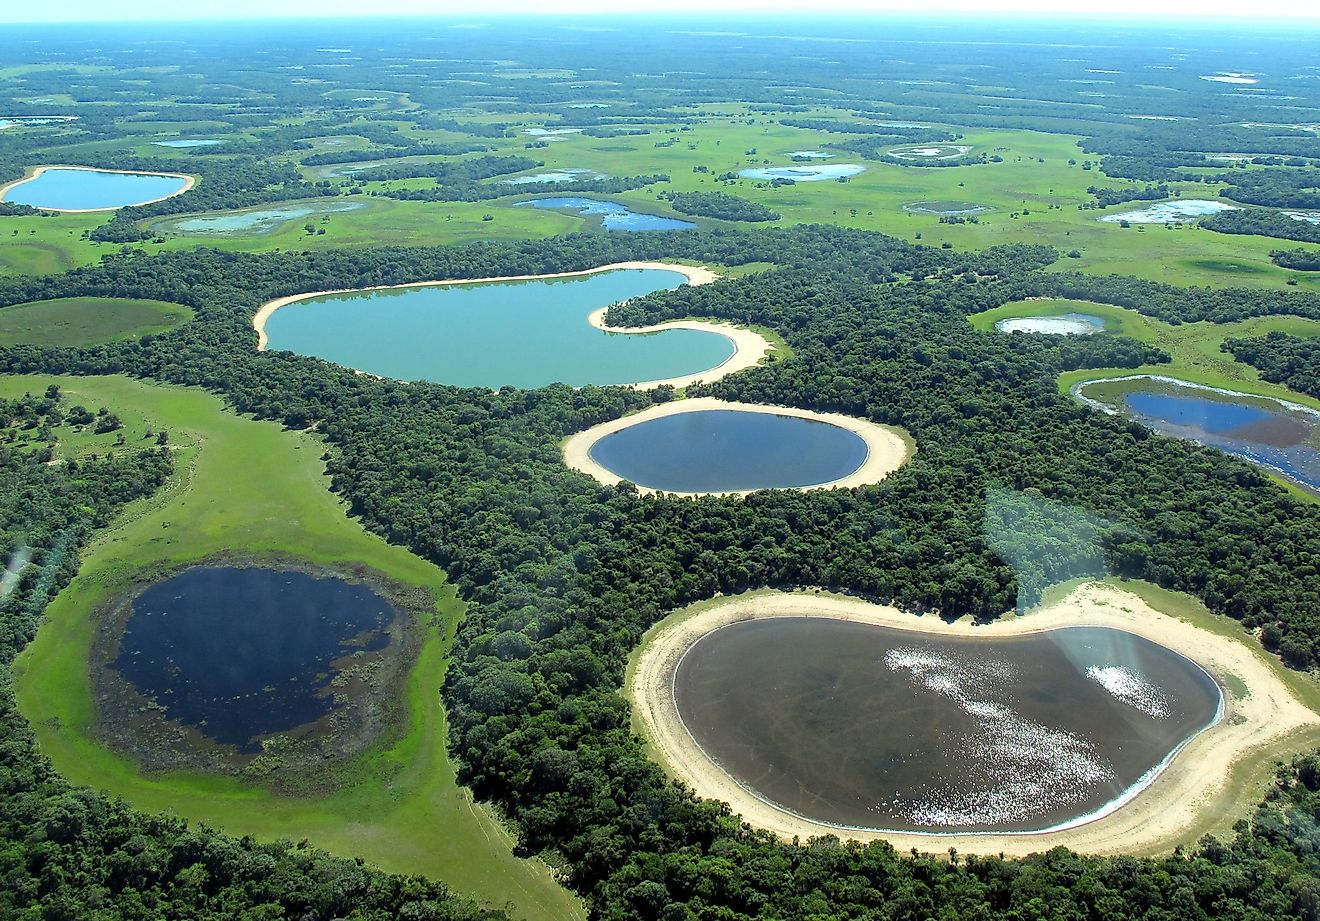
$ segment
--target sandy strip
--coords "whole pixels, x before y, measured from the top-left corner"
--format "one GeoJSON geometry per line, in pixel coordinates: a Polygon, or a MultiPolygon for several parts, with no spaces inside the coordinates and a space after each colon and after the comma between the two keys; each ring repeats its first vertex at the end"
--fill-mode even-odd
{"type": "Polygon", "coordinates": [[[183,188],[163,196],[129,205],[89,209],[73,209],[46,207],[39,207],[38,210],[63,213],[92,213],[119,210],[124,207],[135,207],[153,203],[180,195],[194,187],[197,181],[195,176],[179,173],[144,170],[132,170],[110,169],[64,164],[54,164],[32,168],[20,179],[12,181],[0,188],[0,201],[4,201],[4,196],[15,187],[40,177],[45,171],[63,169],[134,175],[148,175],[182,179],[185,183],[183,188]]]}
{"type": "Polygon", "coordinates": [[[1093,854],[1167,851],[1179,844],[1190,844],[1227,815],[1245,814],[1259,794],[1253,789],[1248,803],[1229,781],[1280,754],[1283,747],[1314,742],[1320,717],[1299,700],[1277,675],[1278,665],[1246,636],[1240,641],[1221,636],[1156,611],[1137,596],[1106,584],[1089,582],[1045,609],[979,627],[963,622],[948,624],[934,616],[919,617],[893,608],[827,594],[762,592],[677,612],[651,629],[630,663],[625,692],[633,704],[634,722],[658,751],[667,769],[705,797],[723,800],[751,824],[787,838],[833,834],[859,840],[887,839],[900,851],[911,848],[938,853],[953,847],[963,853],[1023,855],[1061,846],[1093,854]],[[952,834],[886,833],[841,828],[799,817],[754,796],[716,765],[693,740],[678,715],[672,691],[673,673],[684,652],[700,637],[725,624],[754,618],[805,615],[887,625],[928,633],[991,638],[1026,634],[1067,626],[1098,626],[1124,629],[1184,654],[1205,668],[1227,689],[1226,675],[1247,685],[1246,698],[1224,690],[1225,710],[1222,720],[1193,739],[1148,787],[1111,814],[1072,828],[1029,834],[952,834]],[[1251,756],[1264,747],[1264,758],[1251,756]]]}
{"type": "MultiPolygon", "coordinates": [[[[591,458],[590,449],[600,438],[636,424],[681,413],[717,410],[732,410],[798,417],[832,424],[853,432],[863,439],[868,449],[867,457],[857,470],[845,477],[832,481],[805,487],[791,487],[803,491],[820,489],[853,487],[877,483],[898,469],[910,456],[909,444],[895,429],[862,419],[835,413],[823,413],[799,408],[723,401],[710,396],[673,401],[653,406],[639,412],[611,420],[571,436],[563,444],[564,461],[569,467],[589,475],[608,486],[622,483],[623,479],[591,458]]],[[[668,493],[683,496],[710,495],[746,495],[751,491],[728,491],[708,493],[668,493]]],[[[638,485],[638,492],[651,495],[658,490],[638,485]]]]}
{"type": "Polygon", "coordinates": [[[730,374],[756,366],[773,350],[772,344],[764,337],[753,330],[729,324],[696,320],[680,320],[639,327],[613,327],[605,325],[605,316],[610,306],[597,309],[586,318],[590,325],[606,332],[625,334],[643,334],[671,330],[684,329],[715,333],[731,341],[734,347],[734,353],[715,367],[687,375],[626,385],[633,389],[648,390],[664,386],[679,388],[702,382],[712,382],[730,374]]]}
{"type": "MultiPolygon", "coordinates": [[[[715,367],[689,375],[624,385],[633,389],[648,390],[663,386],[682,387],[699,382],[712,382],[730,374],[755,366],[775,347],[765,338],[752,330],[723,323],[693,320],[672,321],[643,327],[607,327],[603,320],[611,304],[591,312],[586,319],[589,324],[602,331],[624,334],[642,334],[677,329],[689,329],[717,334],[733,342],[734,353],[715,367]]],[[[280,308],[299,301],[327,295],[430,286],[443,286],[584,276],[613,270],[630,269],[672,271],[684,275],[689,286],[709,284],[721,277],[707,267],[655,262],[627,261],[581,271],[542,274],[428,281],[350,289],[338,289],[293,295],[276,299],[261,305],[251,322],[258,335],[258,351],[265,350],[269,342],[265,327],[270,317],[280,308]]]]}

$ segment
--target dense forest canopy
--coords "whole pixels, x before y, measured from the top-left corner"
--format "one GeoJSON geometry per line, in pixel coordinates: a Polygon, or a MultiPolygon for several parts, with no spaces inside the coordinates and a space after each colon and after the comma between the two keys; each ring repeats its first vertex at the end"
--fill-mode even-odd
{"type": "MultiPolygon", "coordinates": [[[[1058,391],[1059,374],[1079,369],[1130,369],[1171,360],[1160,348],[1122,336],[1006,336],[975,330],[968,316],[1030,297],[1072,298],[1122,306],[1174,324],[1288,315],[1320,318],[1320,293],[1227,285],[1184,287],[1134,277],[1069,271],[1053,246],[1013,244],[968,251],[816,222],[801,222],[729,191],[674,192],[675,172],[512,185],[502,180],[546,163],[553,130],[576,130],[619,151],[684,149],[703,118],[821,131],[828,154],[884,162],[891,147],[955,142],[973,128],[1020,129],[1066,137],[1089,187],[1085,208],[1214,194],[1251,206],[1206,220],[1223,233],[1309,240],[1307,225],[1277,212],[1315,204],[1320,115],[1312,35],[1281,30],[1228,35],[1187,24],[1157,37],[1110,23],[1059,52],[1059,25],[990,23],[959,39],[943,23],[768,19],[700,31],[628,26],[602,39],[574,24],[487,23],[477,58],[470,33],[449,24],[313,23],[276,33],[249,27],[5,30],[0,56],[24,65],[0,85],[0,107],[39,116],[77,109],[76,121],[0,132],[0,179],[15,179],[36,162],[176,171],[181,163],[140,140],[160,130],[227,139],[186,154],[197,187],[162,202],[124,209],[87,231],[89,245],[114,242],[91,266],[0,276],[0,307],[74,296],[157,298],[190,306],[196,318],[164,334],[90,348],[0,348],[0,371],[127,375],[216,391],[238,412],[319,433],[333,489],[365,526],[444,568],[468,605],[442,690],[459,778],[510,820],[522,851],[547,855],[599,919],[1269,919],[1320,918],[1320,762],[1308,755],[1281,766],[1265,801],[1232,831],[1157,858],[1085,857],[1060,849],[1025,859],[901,856],[889,845],[777,841],[689,791],[648,758],[619,689],[627,658],[647,628],[677,606],[751,588],[819,586],[919,611],[986,621],[1038,601],[1047,585],[1079,572],[1078,556],[1060,539],[1022,571],[1014,547],[991,540],[996,504],[1039,503],[1096,523],[1086,567],[1192,594],[1300,671],[1320,665],[1320,511],[1241,460],[1090,410],[1058,391]],[[288,351],[256,352],[252,318],[261,303],[287,294],[441,279],[572,272],[633,259],[711,263],[735,276],[614,306],[606,322],[634,326],[695,315],[760,326],[782,337],[793,354],[688,393],[838,412],[903,427],[919,446],[910,463],[875,487],[693,500],[601,485],[561,464],[564,437],[677,394],[604,387],[482,390],[382,380],[288,351]],[[590,233],[445,246],[348,246],[312,252],[155,249],[149,218],[351,195],[394,207],[483,202],[549,193],[642,194],[711,223],[677,234],[590,233]],[[1289,81],[1271,100],[1204,78],[1266,66],[1289,81]]],[[[32,557],[1,604],[0,913],[19,917],[494,918],[432,881],[392,876],[297,845],[232,838],[69,786],[42,756],[10,693],[9,663],[33,634],[47,599],[76,572],[78,552],[129,501],[152,494],[174,469],[166,444],[71,462],[42,433],[72,417],[93,428],[114,419],[48,393],[0,403],[0,536],[11,559],[32,557]]],[[[1276,335],[1224,344],[1268,379],[1316,395],[1314,342],[1276,335]]],[[[969,170],[993,169],[1005,154],[988,148],[931,164],[969,170]]],[[[25,208],[4,208],[0,219],[35,221],[25,208]]]]}

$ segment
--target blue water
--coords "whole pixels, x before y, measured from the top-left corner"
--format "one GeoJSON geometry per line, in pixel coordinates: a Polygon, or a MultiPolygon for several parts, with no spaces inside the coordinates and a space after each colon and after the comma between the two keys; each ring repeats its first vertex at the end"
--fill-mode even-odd
{"type": "Polygon", "coordinates": [[[312,723],[331,711],[334,662],[355,652],[380,650],[388,644],[386,629],[396,616],[388,602],[366,586],[297,572],[250,567],[195,567],[146,589],[133,603],[113,668],[141,694],[164,707],[167,717],[200,729],[208,738],[249,751],[258,750],[257,738],[312,723]]]}
{"type": "Polygon", "coordinates": [[[1227,396],[1215,399],[1183,393],[1152,391],[1133,391],[1123,395],[1123,403],[1135,418],[1160,433],[1188,439],[1223,451],[1282,474],[1309,491],[1320,494],[1320,450],[1315,445],[1320,416],[1279,406],[1275,408],[1259,401],[1236,402],[1227,396]]]}
{"type": "Polygon", "coordinates": [[[799,164],[794,166],[746,169],[739,171],[738,175],[743,178],[771,180],[776,179],[790,179],[796,182],[808,182],[843,179],[859,174],[864,171],[865,167],[853,164],[813,165],[799,164]]]}
{"type": "Polygon", "coordinates": [[[186,182],[183,178],[134,173],[109,173],[87,169],[62,168],[46,170],[39,176],[22,182],[9,189],[2,198],[6,202],[53,210],[107,210],[140,204],[177,193],[186,187],[186,182]]]}
{"type": "Polygon", "coordinates": [[[1242,426],[1251,425],[1269,419],[1273,414],[1264,408],[1211,400],[1188,396],[1148,392],[1134,392],[1126,395],[1126,402],[1135,412],[1177,425],[1196,427],[1213,434],[1223,433],[1242,426]]]}
{"type": "Polygon", "coordinates": [[[572,168],[563,168],[550,171],[526,175],[501,181],[505,184],[519,185],[545,183],[578,182],[603,178],[603,174],[588,169],[572,168]]]}
{"type": "Polygon", "coordinates": [[[589,451],[591,458],[620,477],[644,487],[673,492],[719,492],[816,485],[836,480],[855,472],[866,459],[869,450],[859,435],[832,424],[767,412],[710,410],[685,412],[643,422],[600,438],[589,451]]]}
{"type": "Polygon", "coordinates": [[[695,229],[697,225],[691,222],[649,214],[634,212],[627,207],[611,202],[579,197],[553,197],[519,202],[516,206],[529,206],[542,209],[572,210],[583,216],[603,215],[602,224],[606,230],[631,231],[662,231],[695,229]]]}
{"type": "Polygon", "coordinates": [[[153,142],[155,146],[160,146],[170,148],[183,149],[219,145],[222,141],[215,139],[178,139],[176,140],[170,140],[153,142]]]}
{"type": "Polygon", "coordinates": [[[506,385],[531,389],[560,381],[574,386],[635,383],[688,375],[718,367],[734,353],[732,341],[717,333],[679,329],[644,335],[613,333],[591,327],[585,319],[594,309],[656,291],[677,289],[686,280],[678,272],[655,270],[617,270],[584,276],[479,284],[418,287],[324,296],[293,303],[276,311],[266,324],[270,347],[315,356],[383,376],[495,389],[506,385]]]}

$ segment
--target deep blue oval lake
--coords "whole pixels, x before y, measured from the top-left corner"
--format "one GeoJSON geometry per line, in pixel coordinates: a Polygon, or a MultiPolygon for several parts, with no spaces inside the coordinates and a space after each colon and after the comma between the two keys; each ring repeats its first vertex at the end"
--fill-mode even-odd
{"type": "Polygon", "coordinates": [[[389,644],[388,628],[398,615],[387,601],[369,587],[330,577],[316,577],[299,572],[252,567],[198,566],[153,585],[134,600],[112,668],[145,698],[164,708],[167,717],[198,729],[212,740],[249,752],[260,751],[259,739],[312,723],[329,713],[334,702],[331,683],[347,656],[380,650],[389,644]]]}
{"type": "Polygon", "coordinates": [[[176,194],[186,188],[187,180],[183,178],[142,173],[114,173],[88,169],[66,168],[53,168],[13,186],[4,193],[3,201],[51,210],[109,210],[145,203],[176,194]]]}
{"type": "Polygon", "coordinates": [[[1320,495],[1320,413],[1301,406],[1245,394],[1222,392],[1164,379],[1139,377],[1082,384],[1076,391],[1083,399],[1121,410],[1161,434],[1187,439],[1234,455],[1285,476],[1308,491],[1320,495]]]}
{"type": "Polygon", "coordinates": [[[551,197],[519,202],[515,206],[528,206],[540,209],[571,210],[585,217],[600,216],[605,230],[639,232],[695,229],[697,225],[691,222],[645,213],[635,212],[624,206],[611,202],[579,197],[551,197]]]}
{"type": "Polygon", "coordinates": [[[806,487],[831,482],[858,471],[868,456],[868,447],[860,435],[836,425],[767,411],[703,410],[684,412],[641,422],[600,438],[589,449],[590,458],[618,476],[643,487],[670,492],[737,492],[768,488],[806,487]]]}
{"type": "Polygon", "coordinates": [[[588,325],[587,316],[600,307],[660,290],[672,290],[685,283],[685,277],[676,271],[622,269],[580,276],[473,284],[424,286],[322,296],[293,303],[277,310],[265,323],[270,347],[312,355],[385,377],[496,389],[503,386],[534,388],[561,381],[572,386],[624,384],[666,379],[707,371],[725,362],[735,352],[732,341],[719,333],[681,329],[642,335],[607,332],[588,325]]]}

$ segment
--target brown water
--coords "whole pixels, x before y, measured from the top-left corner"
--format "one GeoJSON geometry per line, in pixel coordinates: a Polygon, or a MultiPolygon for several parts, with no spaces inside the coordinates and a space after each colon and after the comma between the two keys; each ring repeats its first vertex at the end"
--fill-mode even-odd
{"type": "Polygon", "coordinates": [[[738,782],[764,800],[808,818],[839,826],[932,832],[1033,831],[1074,822],[1106,808],[1148,783],[1153,771],[1184,742],[1217,719],[1221,696],[1213,680],[1194,663],[1164,647],[1123,631],[1090,627],[1064,628],[1037,635],[999,639],[953,638],[823,618],[787,617],[740,622],[715,631],[694,644],[675,671],[674,692],[679,713],[697,743],[738,782]]]}

